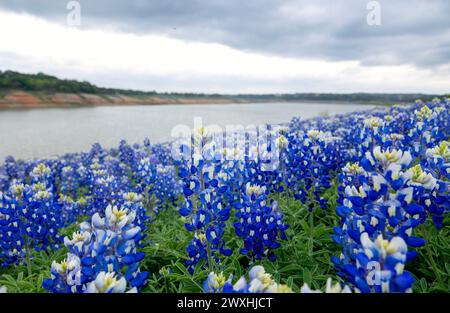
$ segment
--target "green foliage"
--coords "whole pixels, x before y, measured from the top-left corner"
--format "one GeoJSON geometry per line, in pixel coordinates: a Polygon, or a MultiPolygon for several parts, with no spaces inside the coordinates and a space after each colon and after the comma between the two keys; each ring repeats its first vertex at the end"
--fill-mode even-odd
{"type": "MultiPolygon", "coordinates": [[[[303,283],[307,283],[314,289],[323,288],[328,277],[338,280],[329,257],[340,254],[340,247],[332,241],[333,226],[337,225],[339,221],[334,209],[337,197],[337,185],[335,185],[323,195],[329,200],[330,209],[324,210],[316,207],[311,214],[306,207],[292,197],[281,194],[274,195],[273,199],[279,202],[279,208],[284,214],[286,223],[290,224],[288,231],[288,238],[277,251],[277,258],[276,262],[264,261],[252,262],[238,252],[243,242],[234,234],[232,224],[233,216],[228,223],[225,238],[228,246],[235,252],[229,257],[221,257],[220,268],[213,268],[217,272],[223,271],[226,276],[233,274],[236,279],[247,273],[250,266],[262,264],[275,280],[288,285],[295,291],[299,291],[303,283]]],[[[198,265],[192,276],[184,264],[187,256],[186,249],[192,235],[184,227],[184,223],[175,207],[168,207],[160,212],[149,225],[144,250],[146,256],[141,266],[141,271],[149,271],[150,275],[144,292],[202,292],[202,285],[210,270],[201,270],[202,264],[198,265]]],[[[450,285],[450,219],[446,218],[443,230],[437,231],[432,223],[426,223],[419,231],[418,235],[427,239],[427,245],[418,250],[418,257],[414,262],[407,264],[407,269],[417,278],[413,288],[414,292],[449,292],[450,285]]],[[[31,273],[28,274],[26,264],[0,269],[0,286],[5,285],[9,292],[44,292],[42,285],[43,279],[50,277],[50,268],[53,260],[60,261],[66,256],[67,250],[62,248],[55,252],[33,252],[31,259],[31,273]]],[[[61,235],[69,235],[78,228],[76,223],[61,231],[61,235]]]]}
{"type": "Polygon", "coordinates": [[[31,273],[28,273],[27,264],[20,264],[16,266],[12,266],[7,268],[0,268],[0,286],[6,286],[9,293],[38,293],[45,292],[42,286],[43,279],[50,277],[50,273],[51,263],[54,261],[61,261],[67,253],[67,251],[64,247],[54,252],[39,251],[41,252],[33,251],[30,258],[31,260],[31,273]]]}
{"type": "Polygon", "coordinates": [[[450,219],[447,215],[443,229],[437,231],[431,221],[429,221],[419,229],[418,235],[422,237],[427,241],[425,246],[419,249],[419,253],[417,259],[413,262],[407,265],[407,269],[413,273],[416,278],[416,282],[413,287],[414,292],[450,292],[450,219]]]}
{"type": "Polygon", "coordinates": [[[0,90],[18,89],[28,91],[42,91],[55,92],[78,93],[80,92],[85,93],[96,93],[98,88],[87,82],[80,82],[72,80],[61,80],[55,77],[41,73],[35,74],[24,74],[11,71],[6,71],[4,72],[0,72],[0,90]]]}
{"type": "Polygon", "coordinates": [[[118,93],[126,95],[134,95],[141,94],[150,95],[157,94],[154,92],[144,92],[129,90],[123,90],[108,88],[102,88],[85,81],[67,80],[58,79],[57,77],[52,76],[41,73],[35,74],[25,74],[12,71],[0,72],[0,90],[22,90],[32,92],[37,92],[42,91],[48,93],[56,92],[67,93],[107,94],[113,94],[118,93]]]}

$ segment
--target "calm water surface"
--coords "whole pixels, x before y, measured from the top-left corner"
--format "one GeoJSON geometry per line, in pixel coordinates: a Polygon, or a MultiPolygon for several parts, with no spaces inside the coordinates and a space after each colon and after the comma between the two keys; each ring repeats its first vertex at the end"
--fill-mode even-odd
{"type": "Polygon", "coordinates": [[[93,143],[98,142],[105,147],[117,146],[121,139],[125,139],[130,143],[142,142],[147,136],[152,142],[160,142],[170,140],[170,134],[173,127],[182,124],[193,127],[194,117],[202,117],[203,125],[216,124],[223,127],[230,124],[253,125],[288,122],[293,116],[299,116],[303,118],[309,118],[322,114],[336,114],[369,109],[374,107],[369,105],[341,104],[295,103],[258,103],[254,104],[203,105],[131,106],[124,106],[62,109],[44,109],[0,111],[0,161],[7,155],[12,155],[17,158],[34,158],[49,157],[71,152],[87,151],[93,143]]]}

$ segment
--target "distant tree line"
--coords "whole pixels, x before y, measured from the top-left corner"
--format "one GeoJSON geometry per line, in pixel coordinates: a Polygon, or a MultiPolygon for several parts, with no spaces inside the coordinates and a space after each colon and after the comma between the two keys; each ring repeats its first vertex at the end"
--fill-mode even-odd
{"type": "Polygon", "coordinates": [[[82,81],[62,79],[42,73],[34,74],[27,74],[11,71],[0,71],[0,95],[9,90],[21,90],[33,92],[55,93],[53,92],[70,93],[104,94],[107,95],[118,94],[134,96],[151,96],[156,95],[165,97],[204,98],[223,98],[250,101],[331,101],[354,102],[373,102],[380,103],[411,102],[417,99],[428,100],[440,95],[409,94],[365,93],[337,94],[331,93],[304,93],[282,94],[240,94],[230,95],[195,93],[158,93],[155,91],[141,91],[125,89],[105,88],[96,86],[86,81],[82,81]]]}
{"type": "Polygon", "coordinates": [[[156,94],[156,92],[147,92],[98,87],[88,82],[62,79],[42,73],[34,74],[25,74],[12,71],[0,71],[0,90],[13,90],[36,91],[48,92],[75,93],[102,94],[111,94],[118,93],[128,95],[136,95],[140,94],[145,95],[156,94]]]}
{"type": "Polygon", "coordinates": [[[168,97],[218,97],[221,95],[215,94],[193,93],[181,93],[177,92],[173,93],[158,93],[155,91],[143,91],[126,89],[106,88],[96,86],[86,81],[82,81],[62,79],[42,73],[34,74],[25,74],[9,70],[7,71],[0,71],[0,91],[21,90],[32,92],[41,92],[52,93],[56,92],[67,93],[107,94],[108,95],[117,94],[135,96],[147,96],[158,95],[168,97]]]}
{"type": "Polygon", "coordinates": [[[61,80],[55,77],[41,73],[35,74],[26,74],[10,71],[3,72],[0,72],[0,89],[5,90],[18,89],[28,91],[38,91],[61,92],[75,93],[79,92],[88,93],[97,93],[99,88],[87,82],[80,82],[73,80],[61,80]]]}
{"type": "MultiPolygon", "coordinates": [[[[412,102],[418,99],[424,100],[430,100],[439,95],[415,94],[399,94],[377,93],[350,93],[346,94],[326,93],[295,93],[293,94],[281,94],[271,95],[274,100],[278,99],[286,101],[321,101],[358,102],[390,103],[401,102],[401,103],[408,102],[412,102]]],[[[268,95],[239,95],[238,97],[255,100],[264,100],[268,95]]]]}

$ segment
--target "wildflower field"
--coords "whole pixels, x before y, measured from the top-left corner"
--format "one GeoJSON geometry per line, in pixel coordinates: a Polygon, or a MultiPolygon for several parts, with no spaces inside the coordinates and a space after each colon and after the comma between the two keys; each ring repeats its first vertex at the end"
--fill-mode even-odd
{"type": "Polygon", "coordinates": [[[266,153],[278,155],[276,163],[270,158],[253,158],[252,147],[217,149],[212,135],[198,129],[191,138],[201,152],[183,143],[177,147],[179,153],[189,157],[177,158],[170,144],[129,144],[124,141],[115,149],[105,149],[95,143],[89,152],[65,155],[57,158],[26,161],[7,157],[0,169],[0,290],[4,292],[100,293],[143,292],[356,292],[370,293],[401,292],[448,292],[450,288],[450,222],[449,218],[450,162],[450,99],[436,99],[428,103],[417,102],[410,105],[385,107],[378,110],[304,120],[295,117],[287,124],[277,129],[277,137],[263,148],[266,153]]]}

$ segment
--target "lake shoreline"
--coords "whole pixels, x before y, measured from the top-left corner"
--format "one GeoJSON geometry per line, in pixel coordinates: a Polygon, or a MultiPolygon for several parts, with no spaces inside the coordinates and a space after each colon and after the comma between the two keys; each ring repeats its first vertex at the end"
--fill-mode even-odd
{"type": "Polygon", "coordinates": [[[82,108],[112,106],[157,106],[180,105],[200,105],[204,104],[211,105],[261,103],[325,103],[371,105],[405,104],[412,103],[418,99],[427,100],[442,96],[422,93],[383,93],[359,92],[347,93],[323,92],[259,93],[227,93],[181,92],[164,92],[98,87],[86,81],[66,80],[40,73],[36,74],[27,74],[11,71],[0,71],[0,110],[22,109],[67,108],[82,108]]]}
{"type": "MultiPolygon", "coordinates": [[[[0,98],[0,111],[23,111],[37,109],[72,109],[87,108],[110,107],[121,107],[144,106],[179,106],[202,105],[218,105],[243,104],[249,104],[253,103],[262,104],[269,104],[274,102],[274,99],[262,100],[226,99],[183,99],[181,98],[174,101],[171,99],[167,99],[167,101],[143,102],[138,101],[134,102],[114,103],[115,102],[107,103],[19,103],[11,103],[3,102],[0,98]]],[[[366,106],[372,105],[383,106],[389,106],[390,104],[375,101],[371,102],[336,101],[318,100],[297,100],[279,99],[275,102],[284,103],[295,103],[302,104],[309,103],[326,104],[333,103],[341,105],[354,105],[356,104],[366,106]]],[[[398,102],[398,104],[406,104],[409,102],[398,102]]]]}

